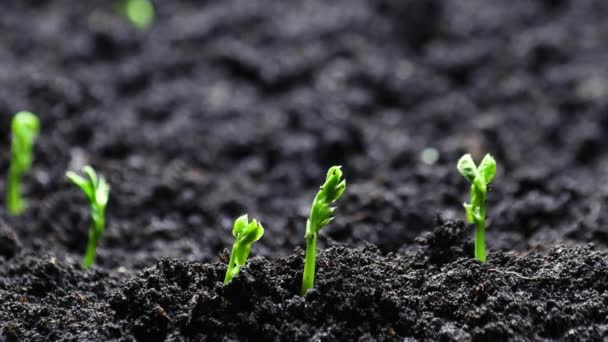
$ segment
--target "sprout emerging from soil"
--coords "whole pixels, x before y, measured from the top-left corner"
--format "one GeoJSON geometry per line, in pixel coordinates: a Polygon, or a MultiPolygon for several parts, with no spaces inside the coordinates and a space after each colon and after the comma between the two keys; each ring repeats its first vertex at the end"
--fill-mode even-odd
{"type": "Polygon", "coordinates": [[[314,286],[314,282],[316,261],[316,243],[319,230],[333,220],[333,214],[336,208],[329,206],[341,197],[346,187],[346,180],[342,179],[342,172],[340,166],[333,166],[328,171],[325,183],[321,186],[319,191],[313,201],[308,221],[307,221],[305,238],[307,243],[304,270],[302,282],[301,294],[303,295],[314,286]]]}
{"type": "Polygon", "coordinates": [[[39,132],[40,125],[38,117],[33,113],[25,111],[21,111],[14,116],[11,126],[12,139],[11,146],[11,157],[7,189],[7,196],[6,200],[8,213],[12,215],[19,215],[26,209],[26,202],[22,195],[20,185],[22,177],[30,167],[33,159],[32,152],[34,144],[39,132]]]}
{"type": "Polygon", "coordinates": [[[83,177],[69,170],[66,174],[67,178],[80,188],[85,194],[90,203],[92,224],[89,233],[89,237],[82,265],[85,268],[89,268],[94,264],[96,256],[96,249],[99,241],[105,229],[105,209],[108,201],[110,189],[109,185],[103,176],[99,176],[91,166],[83,166],[82,172],[88,177],[83,177]]]}
{"type": "Polygon", "coordinates": [[[496,163],[494,159],[491,155],[487,154],[477,168],[470,154],[467,154],[459,159],[457,166],[458,171],[467,179],[471,182],[471,190],[470,194],[471,204],[465,203],[464,205],[466,212],[467,220],[476,225],[475,244],[475,257],[482,262],[486,262],[485,233],[486,205],[487,187],[495,177],[496,169],[496,163]]]}
{"type": "Polygon", "coordinates": [[[155,10],[153,4],[148,0],[124,0],[122,7],[122,12],[132,24],[134,26],[138,28],[143,30],[149,28],[154,21],[155,17],[155,10]]]}
{"type": "Polygon", "coordinates": [[[261,224],[254,219],[250,223],[246,214],[236,219],[232,229],[232,233],[235,238],[224,282],[224,285],[228,284],[240,271],[241,267],[244,266],[249,256],[252,244],[263,236],[264,230],[261,224]]]}

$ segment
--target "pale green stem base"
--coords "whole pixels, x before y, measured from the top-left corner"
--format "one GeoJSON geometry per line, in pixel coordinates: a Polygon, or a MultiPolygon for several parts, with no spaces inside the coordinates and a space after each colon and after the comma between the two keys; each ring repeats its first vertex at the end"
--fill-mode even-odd
{"type": "Polygon", "coordinates": [[[475,243],[475,257],[484,264],[486,261],[486,257],[485,234],[485,220],[481,221],[476,224],[475,243]]]}
{"type": "Polygon", "coordinates": [[[96,235],[93,228],[89,233],[89,237],[82,265],[84,269],[90,268],[95,262],[96,256],[97,240],[98,240],[95,235],[96,235]]]}
{"type": "Polygon", "coordinates": [[[100,239],[103,234],[105,227],[105,213],[103,210],[97,213],[94,212],[92,215],[93,226],[89,232],[89,237],[85,254],[82,265],[85,269],[90,267],[95,263],[96,257],[96,250],[100,239]]]}
{"type": "Polygon", "coordinates": [[[26,203],[21,194],[20,179],[21,178],[19,174],[16,173],[12,167],[10,167],[7,188],[7,195],[6,200],[7,212],[11,215],[15,216],[23,213],[26,207],[26,203]]]}
{"type": "Polygon", "coordinates": [[[230,257],[224,281],[224,285],[226,285],[231,281],[234,276],[234,274],[238,273],[238,267],[240,266],[235,265],[234,258],[235,260],[235,251],[238,246],[236,246],[236,242],[233,246],[230,257]],[[237,269],[236,273],[235,271],[235,266],[237,269]]]}
{"type": "Polygon", "coordinates": [[[316,261],[316,253],[317,233],[311,233],[306,236],[307,243],[305,261],[301,292],[304,296],[309,289],[313,288],[314,284],[316,261]]]}

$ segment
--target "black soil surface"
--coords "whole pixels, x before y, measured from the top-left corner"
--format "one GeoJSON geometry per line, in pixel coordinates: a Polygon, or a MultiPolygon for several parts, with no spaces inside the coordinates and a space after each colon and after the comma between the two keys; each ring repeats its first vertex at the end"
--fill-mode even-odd
{"type": "Polygon", "coordinates": [[[23,181],[30,207],[22,217],[10,217],[0,208],[0,341],[213,340],[355,341],[378,340],[600,340],[608,336],[608,129],[608,4],[603,0],[329,0],[283,1],[257,0],[155,1],[158,19],[148,31],[137,31],[117,11],[116,1],[3,0],[0,11],[0,151],[0,170],[8,170],[11,114],[23,108],[38,113],[43,123],[32,170],[23,181]],[[336,213],[336,220],[320,233],[317,286],[304,297],[299,295],[306,218],[311,200],[329,165],[341,164],[349,184],[336,213]],[[461,221],[469,184],[454,170],[457,159],[467,151],[477,158],[492,152],[500,166],[489,195],[487,240],[491,253],[483,265],[472,259],[472,228],[461,221]],[[105,236],[99,245],[97,266],[84,272],[79,265],[86,243],[89,220],[85,196],[65,179],[64,172],[91,163],[112,185],[105,236]],[[222,287],[233,219],[246,212],[262,221],[267,233],[253,248],[251,262],[229,286],[222,287]],[[436,163],[426,164],[420,155],[429,148],[439,152],[436,163]]]}

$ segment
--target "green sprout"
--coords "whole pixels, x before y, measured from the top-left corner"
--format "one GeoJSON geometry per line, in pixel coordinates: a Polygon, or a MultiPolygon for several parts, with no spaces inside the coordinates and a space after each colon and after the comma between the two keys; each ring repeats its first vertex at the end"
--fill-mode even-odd
{"type": "Polygon", "coordinates": [[[236,219],[232,229],[232,233],[235,238],[230,257],[224,282],[224,285],[228,284],[240,271],[241,267],[245,265],[250,253],[251,245],[262,237],[264,233],[264,229],[260,223],[254,219],[250,223],[246,214],[236,219]]]}
{"type": "Polygon", "coordinates": [[[7,195],[6,200],[8,213],[12,215],[19,215],[26,209],[26,202],[22,195],[20,185],[22,176],[29,170],[33,157],[33,146],[38,135],[40,127],[40,123],[38,118],[35,114],[25,111],[21,111],[16,113],[12,121],[11,128],[12,135],[11,152],[11,159],[9,169],[9,174],[7,188],[7,195]]]}
{"type": "Polygon", "coordinates": [[[83,167],[82,171],[88,178],[83,177],[71,171],[66,172],[67,178],[80,188],[85,194],[89,202],[91,209],[92,226],[89,232],[89,237],[82,265],[85,269],[91,267],[95,261],[96,255],[96,249],[99,241],[105,229],[105,209],[108,201],[110,189],[109,185],[103,176],[99,176],[92,167],[87,165],[83,167]]]}
{"type": "Polygon", "coordinates": [[[318,233],[320,229],[332,221],[335,208],[329,206],[341,197],[346,187],[346,180],[342,179],[342,172],[340,166],[333,166],[328,171],[325,182],[320,188],[313,201],[306,227],[306,234],[305,236],[307,245],[306,250],[304,271],[302,281],[301,294],[303,295],[314,286],[314,282],[316,261],[316,246],[318,233]]]}
{"type": "Polygon", "coordinates": [[[150,27],[154,21],[155,17],[155,9],[150,0],[124,0],[122,4],[122,12],[127,18],[131,23],[135,27],[142,30],[146,29],[150,27]]]}
{"type": "Polygon", "coordinates": [[[486,205],[487,187],[495,177],[496,171],[496,163],[494,159],[491,155],[487,154],[481,162],[479,167],[476,166],[470,154],[466,154],[459,159],[457,166],[458,171],[467,179],[471,182],[471,190],[470,194],[471,200],[471,204],[465,203],[464,205],[466,212],[467,220],[476,225],[475,242],[475,257],[482,262],[486,262],[485,233],[486,205]]]}

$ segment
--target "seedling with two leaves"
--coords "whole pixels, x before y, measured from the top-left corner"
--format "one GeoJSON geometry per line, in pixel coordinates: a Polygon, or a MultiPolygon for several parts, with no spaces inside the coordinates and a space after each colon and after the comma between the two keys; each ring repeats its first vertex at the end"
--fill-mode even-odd
{"type": "Polygon", "coordinates": [[[97,174],[93,168],[89,166],[85,166],[82,170],[86,177],[83,177],[71,171],[66,172],[67,178],[80,188],[85,194],[90,204],[92,224],[89,232],[89,236],[84,258],[82,264],[84,268],[89,268],[94,264],[96,256],[96,250],[98,243],[104,232],[105,228],[105,211],[109,196],[110,187],[104,177],[97,174]]]}
{"type": "Polygon", "coordinates": [[[471,182],[470,203],[465,203],[464,205],[466,212],[467,220],[476,225],[475,240],[475,257],[482,262],[486,262],[485,229],[487,188],[494,178],[496,173],[496,163],[494,159],[490,154],[486,155],[477,167],[470,154],[466,154],[458,160],[457,169],[465,178],[471,182]]]}

